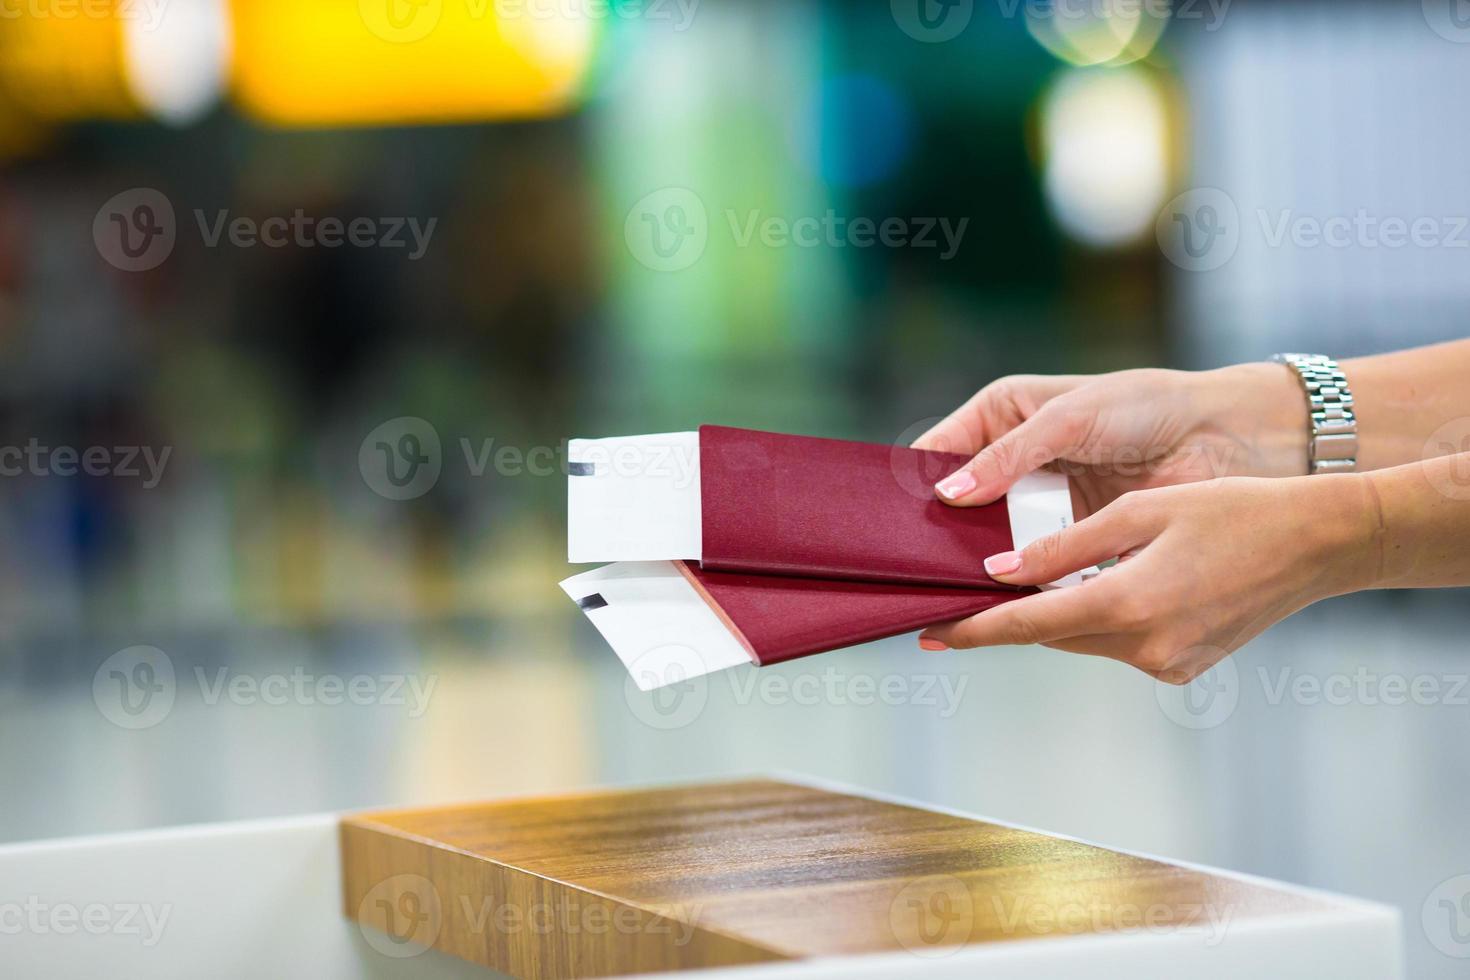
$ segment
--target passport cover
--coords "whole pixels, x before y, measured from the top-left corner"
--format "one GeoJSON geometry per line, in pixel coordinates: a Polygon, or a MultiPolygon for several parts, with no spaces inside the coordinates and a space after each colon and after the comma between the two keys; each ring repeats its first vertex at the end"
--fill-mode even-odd
{"type": "Polygon", "coordinates": [[[719,572],[702,569],[689,562],[677,562],[680,569],[759,666],[768,665],[910,632],[937,623],[961,619],[1038,590],[1032,589],[975,589],[719,572]]]}
{"type": "Polygon", "coordinates": [[[738,665],[765,666],[904,633],[934,623],[965,617],[1036,591],[1029,588],[1008,591],[716,572],[701,569],[695,562],[624,560],[565,579],[560,585],[607,641],[640,689],[647,691],[738,665]]]}
{"type": "Polygon", "coordinates": [[[707,425],[699,427],[699,472],[703,554],[668,557],[700,558],[703,570],[883,582],[1013,589],[984,573],[983,558],[1014,548],[1006,498],[985,506],[956,508],[935,499],[933,483],[967,463],[967,456],[883,445],[707,425]]]}

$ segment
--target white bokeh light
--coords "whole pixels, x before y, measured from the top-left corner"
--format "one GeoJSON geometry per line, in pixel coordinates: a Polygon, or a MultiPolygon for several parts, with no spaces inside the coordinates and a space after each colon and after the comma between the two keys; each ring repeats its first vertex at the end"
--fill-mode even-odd
{"type": "Polygon", "coordinates": [[[128,86],[138,104],[150,115],[170,124],[186,125],[204,114],[219,100],[228,75],[231,46],[230,21],[226,0],[171,0],[150,9],[150,16],[123,17],[124,41],[124,65],[128,86]]]}
{"type": "Polygon", "coordinates": [[[1067,233],[1090,245],[1104,247],[1127,243],[1150,231],[1168,188],[1168,109],[1164,92],[1148,72],[1134,68],[1112,69],[1075,69],[1067,71],[1047,93],[1041,109],[1045,192],[1054,217],[1067,233]]]}

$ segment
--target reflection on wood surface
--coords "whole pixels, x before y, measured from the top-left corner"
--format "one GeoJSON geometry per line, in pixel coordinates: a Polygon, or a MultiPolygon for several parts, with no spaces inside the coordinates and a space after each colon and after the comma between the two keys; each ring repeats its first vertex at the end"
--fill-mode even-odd
{"type": "Polygon", "coordinates": [[[393,943],[431,945],[488,967],[523,976],[580,976],[901,950],[932,956],[956,945],[1110,931],[1173,933],[1186,929],[1203,943],[1226,942],[1231,924],[1248,918],[1328,910],[1329,900],[958,816],[778,781],[754,780],[367,814],[343,819],[344,905],[348,915],[387,933],[393,943]]]}

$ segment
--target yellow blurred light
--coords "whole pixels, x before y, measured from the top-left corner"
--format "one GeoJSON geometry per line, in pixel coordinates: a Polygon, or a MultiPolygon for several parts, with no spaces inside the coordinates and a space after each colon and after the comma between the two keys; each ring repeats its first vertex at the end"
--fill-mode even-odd
{"type": "Polygon", "coordinates": [[[41,119],[66,120],[85,118],[136,118],[142,111],[126,85],[123,63],[123,30],[112,3],[98,16],[79,16],[66,19],[28,14],[0,19],[0,79],[9,102],[41,119]]]}
{"type": "Polygon", "coordinates": [[[565,109],[572,101],[592,59],[600,24],[566,0],[232,0],[236,50],[233,84],[235,99],[246,112],[264,121],[285,126],[358,125],[451,122],[548,115],[565,109]]]}
{"type": "Polygon", "coordinates": [[[1151,227],[1167,191],[1170,154],[1168,98],[1153,74],[1136,67],[1116,69],[1069,69],[1045,95],[1042,107],[1043,180],[1048,202],[1059,224],[1072,236],[1095,246],[1111,246],[1135,240],[1151,227]]]}
{"type": "Polygon", "coordinates": [[[53,121],[156,118],[175,123],[188,122],[215,103],[225,74],[229,30],[221,0],[29,0],[6,8],[0,16],[0,83],[7,103],[37,119],[53,121]]]}
{"type": "Polygon", "coordinates": [[[1153,49],[1172,15],[1172,8],[1166,0],[1051,0],[1051,3],[1025,4],[1027,28],[1034,38],[1056,56],[1074,66],[1123,65],[1143,58],[1153,49]]]}

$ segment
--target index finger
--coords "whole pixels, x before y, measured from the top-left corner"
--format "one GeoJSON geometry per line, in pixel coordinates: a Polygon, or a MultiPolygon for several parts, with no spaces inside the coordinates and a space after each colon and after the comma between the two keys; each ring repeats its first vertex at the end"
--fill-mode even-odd
{"type": "Polygon", "coordinates": [[[1077,376],[1012,376],[1002,378],[985,386],[912,443],[912,448],[972,455],[1021,423],[1050,399],[1076,386],[1077,376]]]}

